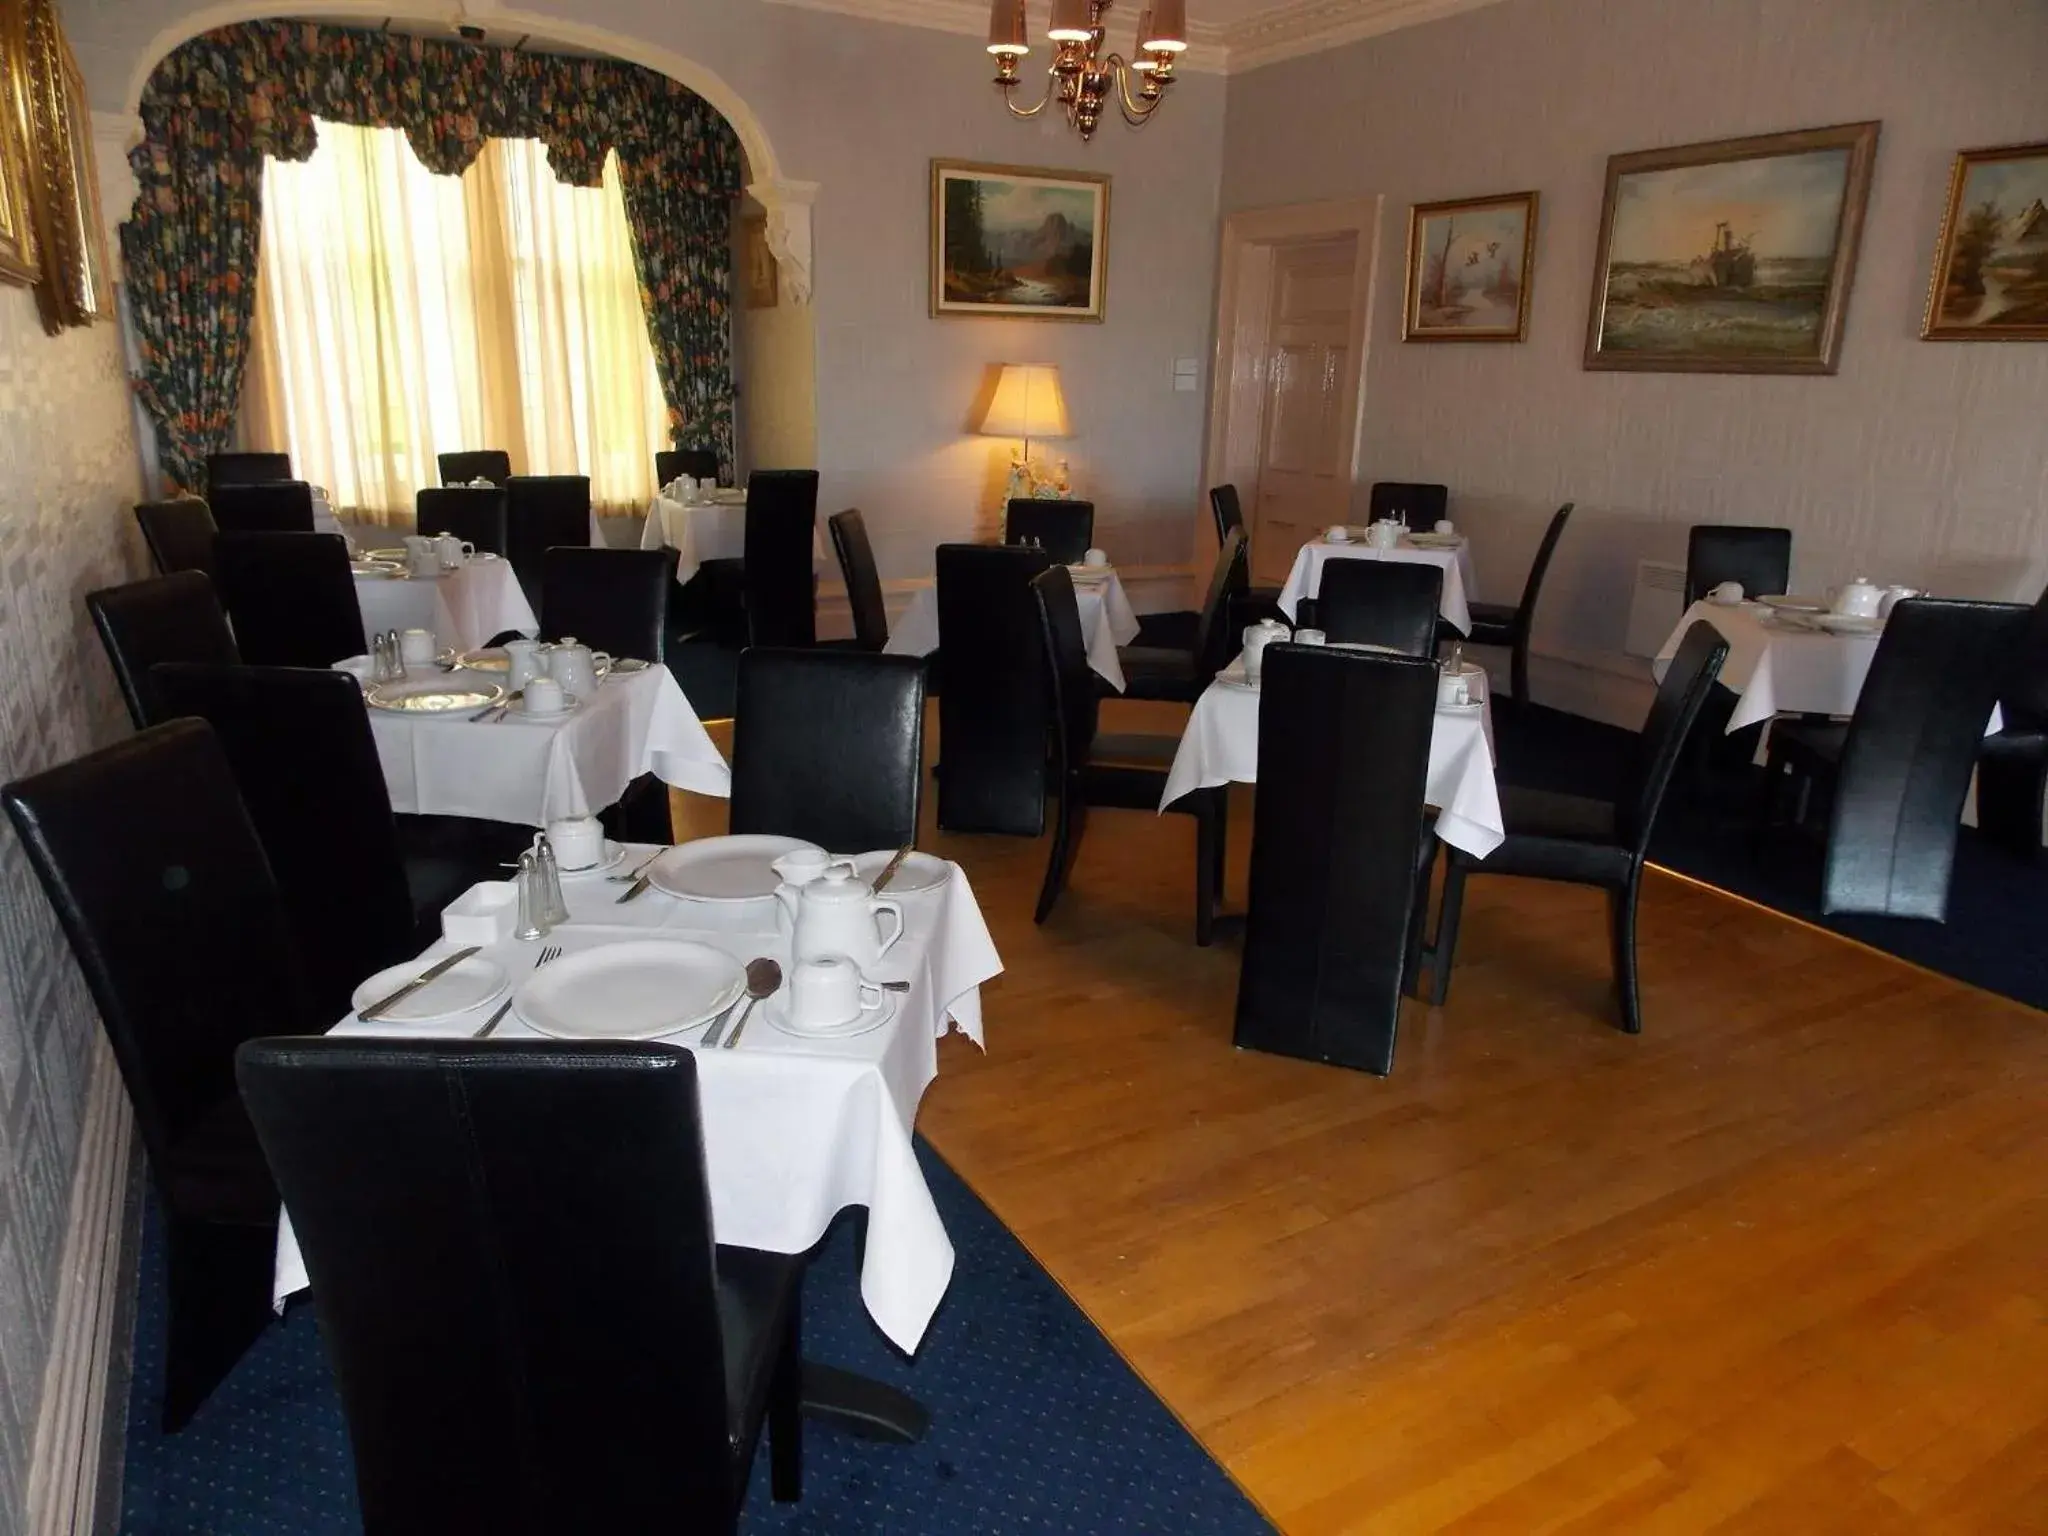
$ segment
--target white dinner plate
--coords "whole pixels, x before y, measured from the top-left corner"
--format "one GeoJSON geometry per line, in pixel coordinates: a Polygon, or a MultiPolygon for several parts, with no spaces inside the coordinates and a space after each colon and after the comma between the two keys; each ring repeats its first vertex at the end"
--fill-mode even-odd
{"type": "MultiPolygon", "coordinates": [[[[468,957],[392,1006],[369,1023],[424,1023],[453,1018],[496,1000],[508,989],[508,977],[502,966],[481,955],[468,957]]],[[[382,970],[359,985],[352,994],[351,1005],[357,1012],[394,991],[436,963],[432,958],[418,958],[382,970]]]]}
{"type": "Polygon", "coordinates": [[[625,859],[627,850],[624,844],[608,840],[604,843],[604,852],[599,861],[591,865],[572,868],[561,865],[559,872],[563,878],[582,878],[601,873],[616,867],[625,859]]]}
{"type": "Polygon", "coordinates": [[[532,972],[515,993],[514,1007],[520,1018],[541,1034],[564,1039],[647,1040],[702,1026],[737,1000],[745,991],[745,971],[738,959],[707,945],[685,940],[653,939],[610,943],[565,956],[532,972]]]}
{"type": "Polygon", "coordinates": [[[451,674],[444,679],[428,681],[413,680],[377,684],[369,688],[365,698],[370,707],[391,712],[440,715],[466,711],[472,713],[503,701],[506,690],[497,683],[459,681],[451,674]]]}
{"type": "MultiPolygon", "coordinates": [[[[938,889],[949,882],[953,867],[948,861],[929,854],[913,850],[898,869],[883,893],[887,895],[906,894],[938,889]]],[[[858,878],[871,883],[879,876],[883,868],[894,856],[895,849],[873,851],[855,856],[853,860],[858,878]]]]}
{"type": "Polygon", "coordinates": [[[1073,565],[1068,568],[1075,583],[1079,585],[1105,584],[1114,574],[1113,568],[1105,566],[1099,567],[1091,567],[1083,565],[1073,565]]]}
{"type": "Polygon", "coordinates": [[[785,987],[765,1000],[762,1006],[764,1016],[772,1027],[792,1036],[809,1039],[846,1039],[866,1034],[883,1026],[895,1014],[896,994],[884,992],[877,1003],[864,1007],[850,1019],[830,1026],[797,1025],[789,1016],[791,992],[785,987]]]}
{"type": "Polygon", "coordinates": [[[350,561],[350,566],[353,576],[375,579],[387,579],[403,576],[405,568],[402,562],[365,558],[350,561]]]}
{"type": "Polygon", "coordinates": [[[1240,691],[1259,692],[1259,685],[1257,681],[1249,679],[1245,671],[1243,661],[1241,657],[1227,665],[1216,674],[1215,681],[1223,686],[1240,691]]]}
{"type": "Polygon", "coordinates": [[[1818,614],[1827,612],[1829,605],[1825,600],[1813,597],[1785,594],[1768,594],[1757,597],[1754,601],[1775,610],[1818,614]]]}
{"type": "Polygon", "coordinates": [[[1484,699],[1472,700],[1464,704],[1448,703],[1439,702],[1436,706],[1437,713],[1456,716],[1469,716],[1479,714],[1484,708],[1484,699]]]}
{"type": "Polygon", "coordinates": [[[1833,633],[1848,635],[1877,635],[1883,630],[1883,620],[1872,617],[1838,614],[1830,612],[1809,615],[1810,622],[1821,629],[1833,633]]]}
{"type": "Polygon", "coordinates": [[[771,862],[787,853],[802,850],[822,851],[812,844],[788,837],[756,834],[703,838],[665,852],[646,872],[652,884],[666,893],[687,899],[720,902],[751,901],[771,897],[780,880],[771,862]]]}
{"type": "Polygon", "coordinates": [[[456,659],[456,664],[466,670],[496,672],[503,673],[509,671],[509,654],[501,647],[485,647],[461,653],[456,659]]]}
{"type": "Polygon", "coordinates": [[[1463,543],[1462,535],[1450,534],[1439,534],[1431,532],[1415,532],[1408,535],[1408,542],[1416,548],[1428,550],[1454,550],[1463,543]]]}

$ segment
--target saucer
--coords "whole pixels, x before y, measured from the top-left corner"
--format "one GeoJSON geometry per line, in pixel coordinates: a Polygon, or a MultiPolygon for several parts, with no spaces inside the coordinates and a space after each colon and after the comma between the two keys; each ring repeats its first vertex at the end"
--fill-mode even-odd
{"type": "Polygon", "coordinates": [[[883,1026],[894,1015],[897,998],[895,993],[884,992],[876,1003],[862,1006],[856,1013],[837,1023],[826,1025],[798,1024],[790,1017],[791,995],[786,986],[767,999],[763,1006],[764,1017],[771,1026],[786,1034],[803,1039],[846,1039],[866,1034],[883,1026]]]}
{"type": "Polygon", "coordinates": [[[579,707],[582,701],[573,695],[565,695],[563,706],[558,710],[543,712],[532,710],[523,696],[513,700],[507,705],[508,712],[537,723],[550,723],[565,719],[579,707]]]}
{"type": "Polygon", "coordinates": [[[559,866],[559,874],[565,878],[584,878],[615,868],[625,859],[627,852],[626,845],[607,839],[604,845],[605,850],[599,861],[590,865],[574,867],[559,866]]]}
{"type": "Polygon", "coordinates": [[[1215,681],[1220,685],[1237,690],[1255,693],[1259,691],[1259,682],[1247,677],[1241,657],[1229,664],[1215,675],[1215,681]]]}
{"type": "Polygon", "coordinates": [[[1840,614],[1830,612],[1809,615],[1809,621],[1815,626],[1827,632],[1848,635],[1875,635],[1882,630],[1884,621],[1880,617],[1840,614]]]}
{"type": "Polygon", "coordinates": [[[1471,700],[1464,704],[1438,702],[1435,707],[1438,713],[1456,716],[1478,715],[1485,708],[1485,700],[1471,700]]]}

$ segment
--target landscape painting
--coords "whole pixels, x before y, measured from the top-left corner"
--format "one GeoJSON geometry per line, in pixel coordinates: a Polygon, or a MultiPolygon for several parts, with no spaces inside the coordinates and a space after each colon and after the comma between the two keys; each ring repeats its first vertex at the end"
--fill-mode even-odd
{"type": "Polygon", "coordinates": [[[2004,340],[2048,340],[2048,142],[1965,152],[1957,156],[1922,335],[1929,339],[2004,340]]]}
{"type": "Polygon", "coordinates": [[[1415,205],[1411,208],[1403,341],[1518,341],[1525,340],[1539,194],[1530,191],[1489,198],[1415,205]]]}
{"type": "Polygon", "coordinates": [[[1876,122],[1615,156],[1609,167],[1585,358],[1587,368],[1768,373],[1834,373],[1878,136],[1876,122]]]}
{"type": "Polygon", "coordinates": [[[934,161],[932,197],[932,311],[934,315],[998,315],[1011,317],[1101,321],[1104,311],[1109,178],[1082,173],[934,161]]]}

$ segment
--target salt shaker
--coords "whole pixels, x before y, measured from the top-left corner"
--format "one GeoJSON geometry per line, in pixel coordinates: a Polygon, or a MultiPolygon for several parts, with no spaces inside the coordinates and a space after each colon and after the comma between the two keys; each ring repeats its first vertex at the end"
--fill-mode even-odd
{"type": "Polygon", "coordinates": [[[536,836],[533,852],[536,860],[542,922],[549,927],[568,921],[569,915],[562,890],[557,857],[546,834],[542,832],[536,836]]]}
{"type": "Polygon", "coordinates": [[[516,878],[518,902],[518,925],[514,936],[519,940],[528,941],[541,939],[549,929],[537,855],[532,848],[521,853],[516,878]]]}

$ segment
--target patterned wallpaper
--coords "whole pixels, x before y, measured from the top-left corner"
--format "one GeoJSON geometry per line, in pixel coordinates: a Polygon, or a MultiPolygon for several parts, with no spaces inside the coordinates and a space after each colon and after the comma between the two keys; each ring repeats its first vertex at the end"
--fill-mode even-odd
{"type": "MultiPolygon", "coordinates": [[[[0,659],[0,781],[45,768],[112,739],[127,729],[126,716],[81,599],[86,591],[140,575],[145,560],[129,509],[140,490],[117,332],[109,325],[46,337],[28,290],[0,286],[0,659]]],[[[98,1041],[98,1019],[56,921],[11,830],[0,830],[0,1530],[17,1529],[38,1410],[83,1102],[98,1041]]]]}

